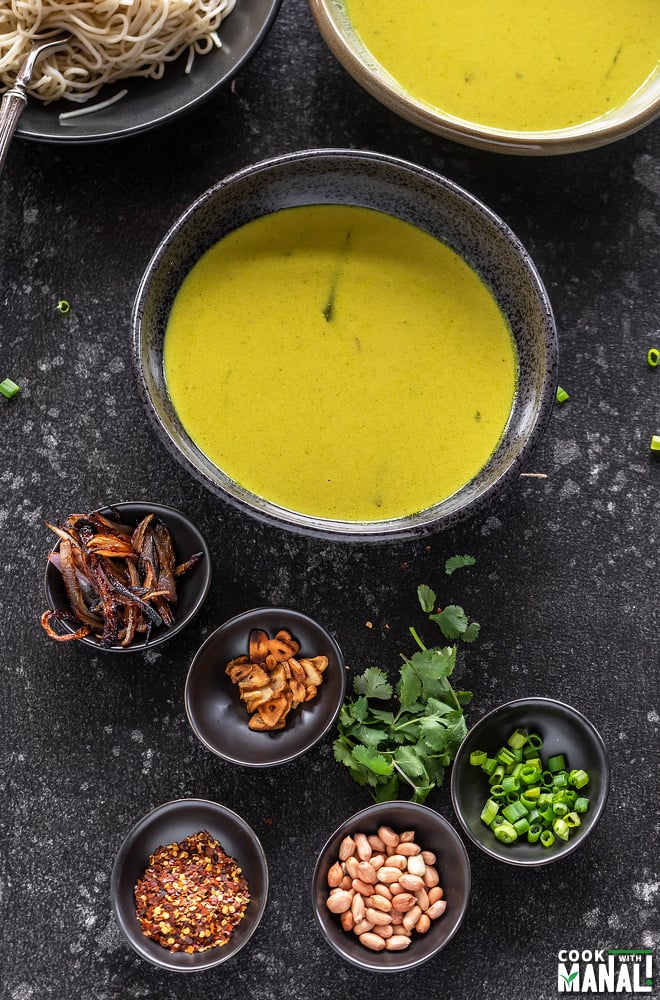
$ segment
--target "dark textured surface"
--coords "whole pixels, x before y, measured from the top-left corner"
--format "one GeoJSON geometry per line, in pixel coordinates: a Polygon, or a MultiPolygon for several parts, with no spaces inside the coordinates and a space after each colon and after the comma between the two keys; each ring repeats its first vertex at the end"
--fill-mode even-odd
{"type": "MultiPolygon", "coordinates": [[[[557,994],[557,951],[563,948],[658,948],[658,631],[660,467],[649,451],[650,436],[660,430],[660,370],[646,366],[647,347],[660,344],[657,292],[660,162],[657,126],[601,150],[558,159],[515,159],[462,148],[401,122],[359,90],[323,47],[304,0],[285,0],[273,31],[234,85],[177,125],[106,147],[62,148],[15,141],[0,186],[2,371],[23,387],[14,401],[0,400],[2,455],[0,518],[3,533],[1,738],[0,995],[8,1000],[246,998],[380,996],[385,1000],[477,997],[546,1000],[557,994]],[[259,525],[222,506],[188,476],[154,438],[137,393],[130,362],[129,317],[140,276],[159,239],[185,206],[225,174],[267,156],[303,147],[365,147],[407,158],[444,174],[481,198],[509,224],[533,256],[553,302],[560,338],[560,381],[572,398],[556,410],[531,468],[548,478],[523,478],[485,513],[457,529],[412,543],[377,548],[312,542],[259,525]],[[225,764],[200,746],[184,718],[183,689],[187,668],[199,644],[221,621],[252,606],[281,603],[313,615],[334,633],[353,671],[375,663],[395,672],[401,651],[411,652],[410,624],[432,637],[415,603],[420,581],[435,587],[444,603],[457,599],[482,625],[482,639],[460,656],[456,681],[475,692],[470,720],[513,697],[554,695],[581,709],[601,732],[612,759],[612,786],[606,814],[583,848],[560,865],[524,872],[491,861],[469,845],[473,879],[471,905],[459,933],[436,959],[412,973],[377,978],[338,961],[313,923],[309,887],[316,855],[339,822],[371,801],[333,761],[330,738],[286,767],[256,771],[225,764]],[[116,853],[129,827],[151,807],[181,795],[215,799],[238,811],[260,836],[268,859],[272,885],[265,917],[247,948],[217,971],[183,977],[159,971],[139,959],[123,940],[109,906],[109,878],[116,853]],[[191,628],[143,658],[96,656],[84,647],[51,645],[39,629],[43,572],[52,537],[42,522],[110,499],[156,500],[182,509],[196,521],[211,547],[215,570],[209,598],[191,628]],[[474,569],[443,577],[444,558],[467,550],[479,559],[474,569]],[[66,317],[54,309],[62,296],[72,304],[66,317]]],[[[447,784],[428,802],[454,823],[447,784]]],[[[432,414],[423,447],[433,449],[432,414]]]]}

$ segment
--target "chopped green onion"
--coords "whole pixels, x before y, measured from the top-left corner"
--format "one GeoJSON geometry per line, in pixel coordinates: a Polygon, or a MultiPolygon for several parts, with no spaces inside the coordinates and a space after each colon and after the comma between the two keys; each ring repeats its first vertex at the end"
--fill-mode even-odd
{"type": "Polygon", "coordinates": [[[574,811],[577,813],[584,813],[588,811],[589,805],[589,799],[585,797],[578,797],[574,804],[574,811]]]}
{"type": "Polygon", "coordinates": [[[0,384],[0,393],[9,399],[16,395],[20,391],[20,387],[9,378],[5,378],[0,384]]]}
{"type": "Polygon", "coordinates": [[[501,799],[505,797],[505,792],[501,784],[497,784],[490,787],[490,797],[497,799],[501,799]]]}
{"type": "Polygon", "coordinates": [[[508,745],[514,749],[522,749],[527,741],[527,734],[525,730],[521,729],[516,729],[507,740],[508,745]]]}
{"type": "Polygon", "coordinates": [[[551,830],[547,829],[541,833],[540,838],[541,843],[545,847],[549,847],[553,844],[555,839],[554,835],[551,830]]]}
{"type": "Polygon", "coordinates": [[[485,751],[473,751],[470,755],[470,764],[477,765],[482,765],[487,759],[487,755],[485,751]]]}
{"type": "Polygon", "coordinates": [[[656,367],[660,362],[660,351],[656,348],[649,348],[647,355],[647,359],[648,365],[652,367],[656,367]]]}
{"type": "Polygon", "coordinates": [[[502,815],[510,822],[513,823],[517,820],[526,816],[528,812],[527,808],[521,800],[510,802],[502,811],[502,815]]]}
{"type": "Polygon", "coordinates": [[[660,451],[660,435],[653,435],[651,439],[650,448],[651,451],[660,451]]]}
{"type": "Polygon", "coordinates": [[[518,836],[528,833],[530,826],[528,819],[526,817],[522,817],[513,823],[514,828],[518,836]]]}
{"type": "Polygon", "coordinates": [[[56,307],[59,312],[64,315],[70,311],[70,304],[67,300],[61,299],[63,300],[59,300],[56,307]]]}
{"type": "Polygon", "coordinates": [[[494,799],[489,798],[482,810],[480,818],[485,824],[490,826],[492,822],[499,810],[499,805],[494,799]]]}
{"type": "Polygon", "coordinates": [[[558,387],[556,391],[556,401],[559,403],[563,403],[570,398],[568,393],[562,387],[558,387]]]}
{"type": "Polygon", "coordinates": [[[569,836],[570,830],[569,826],[562,817],[557,817],[553,822],[553,830],[557,837],[563,840],[567,841],[569,836]]]}
{"type": "Polygon", "coordinates": [[[570,781],[576,788],[580,789],[589,783],[589,775],[582,769],[572,769],[569,776],[570,781]]]}
{"type": "Polygon", "coordinates": [[[527,838],[529,843],[536,843],[539,839],[543,831],[542,826],[538,823],[535,822],[531,824],[527,833],[527,838]]]}
{"type": "Polygon", "coordinates": [[[495,836],[500,842],[507,844],[512,843],[517,839],[518,835],[514,827],[510,822],[504,821],[504,822],[496,826],[494,830],[495,836]]]}
{"type": "Polygon", "coordinates": [[[481,764],[481,768],[486,774],[491,775],[497,766],[497,762],[495,758],[488,758],[481,764]]]}
{"type": "Polygon", "coordinates": [[[564,770],[566,766],[564,756],[560,754],[548,758],[546,766],[547,770],[553,773],[564,770]]]}
{"type": "Polygon", "coordinates": [[[563,817],[565,822],[570,828],[574,828],[581,825],[581,821],[579,817],[576,812],[570,812],[563,817]]]}
{"type": "Polygon", "coordinates": [[[520,782],[517,776],[512,774],[504,777],[501,783],[504,790],[507,794],[511,792],[518,792],[520,789],[520,782]]]}

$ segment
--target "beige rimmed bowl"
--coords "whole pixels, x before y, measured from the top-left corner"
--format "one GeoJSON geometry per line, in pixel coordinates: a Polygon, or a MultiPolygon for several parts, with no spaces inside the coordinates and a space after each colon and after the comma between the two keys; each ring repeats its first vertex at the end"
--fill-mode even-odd
{"type": "Polygon", "coordinates": [[[352,25],[346,10],[346,0],[309,0],[310,7],[322,37],[332,53],[352,77],[373,97],[396,114],[418,126],[459,143],[500,153],[531,156],[564,154],[588,150],[620,140],[649,124],[660,114],[660,74],[656,75],[646,86],[638,91],[624,104],[597,119],[561,129],[519,132],[492,127],[453,116],[413,96],[384,69],[367,49],[352,25]]]}

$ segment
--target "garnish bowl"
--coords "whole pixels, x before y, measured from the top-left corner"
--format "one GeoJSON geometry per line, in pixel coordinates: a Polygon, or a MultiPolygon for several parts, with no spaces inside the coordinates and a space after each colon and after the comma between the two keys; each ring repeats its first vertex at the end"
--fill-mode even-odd
{"type": "Polygon", "coordinates": [[[308,616],[296,610],[277,607],[263,607],[249,610],[225,622],[208,637],[194,656],[187,675],[184,698],[188,720],[196,736],[207,749],[233,764],[259,768],[286,764],[311,749],[330,731],[338,715],[344,698],[347,673],[340,648],[330,632],[308,616]],[[285,628],[300,644],[299,657],[327,656],[328,664],[315,697],[289,712],[284,729],[271,732],[254,731],[248,727],[250,716],[237,688],[225,671],[226,663],[238,656],[247,655],[251,629],[261,629],[272,635],[285,628]]]}
{"type": "Polygon", "coordinates": [[[258,837],[246,821],[226,806],[213,801],[185,797],[165,803],[155,808],[133,826],[119,849],[111,874],[111,900],[115,917],[127,941],[140,957],[165,970],[188,973],[207,970],[227,961],[245,946],[256,930],[265,910],[269,881],[266,858],[258,837]],[[178,842],[201,831],[206,831],[219,842],[226,854],[235,859],[248,883],[250,898],[245,914],[226,944],[191,954],[171,951],[145,935],[137,918],[134,893],[135,884],[147,868],[151,854],[162,846],[178,842]]]}
{"type": "MultiPolygon", "coordinates": [[[[188,208],[161,241],[145,271],[135,300],[132,318],[133,357],[138,386],[156,434],[171,454],[214,495],[242,512],[276,527],[333,541],[384,542],[416,537],[451,526],[476,512],[515,483],[542,436],[554,404],[557,375],[557,339],[551,304],[532,260],[508,226],[476,198],[447,179],[413,163],[372,152],[320,149],[288,154],[249,167],[217,183],[188,208]],[[509,418],[498,445],[478,474],[445,500],[409,515],[381,520],[344,520],[319,517],[282,507],[236,483],[203,453],[186,431],[169,397],[163,358],[167,323],[178,289],[195,263],[225,235],[254,219],[292,206],[318,204],[356,205],[384,212],[417,226],[450,247],[488,286],[509,326],[517,356],[517,385],[509,418]]],[[[406,361],[414,370],[414,357],[406,361]]]]}
{"type": "Polygon", "coordinates": [[[591,722],[578,710],[559,701],[543,697],[526,697],[503,704],[486,715],[471,728],[458,750],[452,767],[451,782],[452,805],[458,820],[471,842],[492,859],[516,866],[536,867],[562,860],[579,848],[594,830],[605,808],[609,790],[610,768],[607,752],[601,737],[591,722]],[[490,756],[496,754],[514,730],[519,728],[538,734],[544,742],[539,752],[544,761],[552,755],[563,754],[568,768],[582,768],[589,774],[589,782],[580,794],[589,799],[589,808],[580,818],[580,825],[572,830],[568,840],[556,838],[551,846],[546,848],[540,843],[529,843],[524,834],[510,844],[501,843],[481,818],[481,812],[489,796],[488,777],[479,766],[470,763],[470,754],[476,751],[484,751],[490,756]]]}
{"type": "MultiPolygon", "coordinates": [[[[139,635],[127,647],[119,644],[103,645],[98,636],[90,635],[74,641],[98,651],[114,653],[127,653],[144,652],[171,639],[189,624],[204,603],[211,584],[211,555],[208,545],[198,529],[188,516],[174,508],[158,503],[122,501],[98,508],[99,512],[111,518],[115,512],[124,522],[136,526],[148,514],[153,513],[170,531],[178,563],[183,563],[201,551],[202,557],[196,565],[177,579],[177,603],[173,606],[174,622],[171,626],[161,625],[154,629],[148,639],[139,635]]],[[[45,572],[44,585],[47,607],[54,610],[65,612],[71,609],[61,573],[49,560],[45,572]]],[[[58,624],[61,632],[75,632],[80,623],[64,619],[58,624]]],[[[51,551],[56,554],[60,544],[59,540],[51,551]]]]}
{"type": "Polygon", "coordinates": [[[471,871],[469,859],[461,838],[447,820],[427,806],[402,800],[372,804],[346,819],[327,840],[318,857],[312,877],[312,904],[318,926],[327,944],[346,961],[364,971],[391,973],[407,971],[423,964],[447,946],[459,929],[468,908],[471,889],[471,871]],[[410,945],[403,951],[372,951],[359,941],[355,934],[342,928],[339,916],[329,911],[326,904],[329,891],[328,874],[330,867],[337,861],[340,844],[345,837],[356,833],[375,834],[380,826],[388,826],[397,833],[415,830],[415,840],[422,849],[434,852],[446,904],[445,912],[432,922],[427,932],[422,934],[413,933],[410,945]]]}

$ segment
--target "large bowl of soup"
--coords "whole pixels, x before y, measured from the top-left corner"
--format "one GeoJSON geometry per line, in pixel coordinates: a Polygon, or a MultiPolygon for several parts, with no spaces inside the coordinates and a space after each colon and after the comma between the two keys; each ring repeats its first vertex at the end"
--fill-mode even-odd
{"type": "Polygon", "coordinates": [[[395,113],[432,132],[464,144],[509,154],[532,155],[562,154],[597,147],[629,135],[655,119],[660,111],[660,6],[656,0],[583,0],[579,4],[544,0],[522,3],[518,0],[467,0],[459,5],[451,0],[418,0],[413,4],[384,4],[376,0],[308,0],[321,34],[334,56],[364,89],[395,113]]]}
{"type": "Polygon", "coordinates": [[[533,262],[509,226],[476,198],[446,178],[414,164],[372,152],[309,150],[258,163],[218,182],[187,209],[158,245],[140,283],[132,316],[133,351],[139,386],[157,434],[171,453],[216,496],[244,512],[281,527],[326,538],[367,541],[405,538],[454,525],[516,482],[546,426],[556,392],[557,340],[551,305],[533,262]]]}

